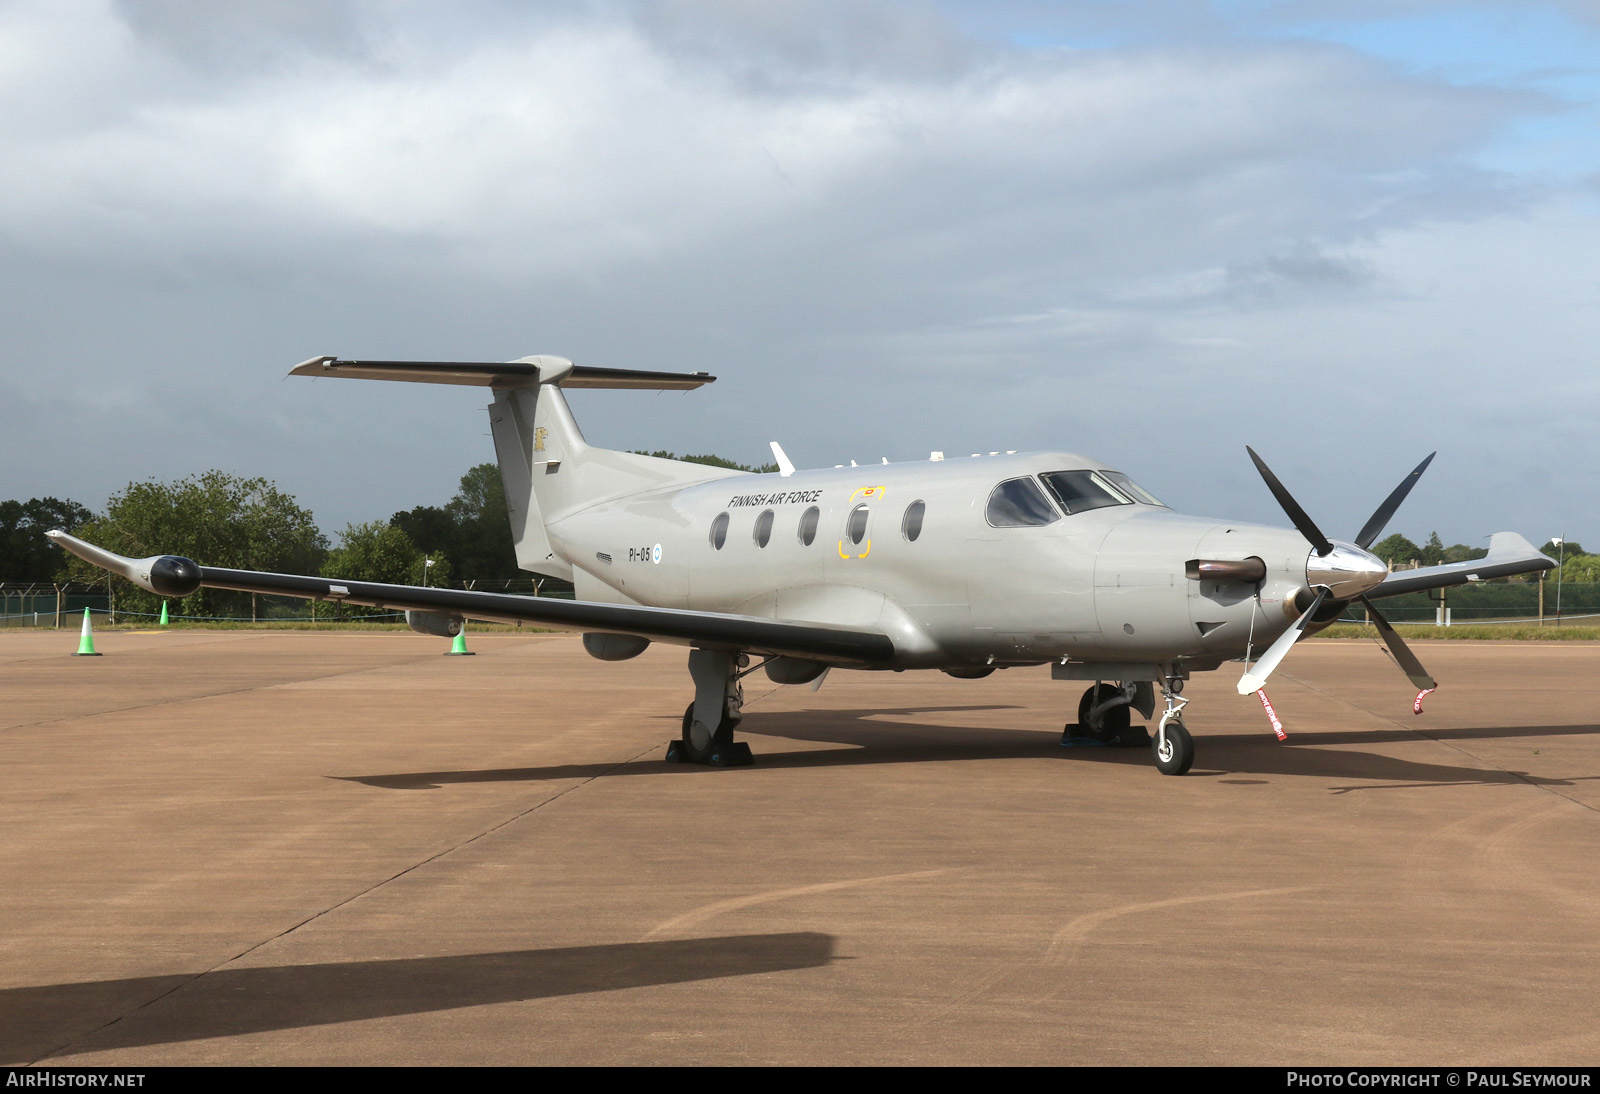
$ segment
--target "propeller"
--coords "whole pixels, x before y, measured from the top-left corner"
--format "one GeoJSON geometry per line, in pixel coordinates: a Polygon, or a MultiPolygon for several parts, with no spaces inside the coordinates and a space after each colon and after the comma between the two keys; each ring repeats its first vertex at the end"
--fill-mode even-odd
{"type": "Polygon", "coordinates": [[[1321,565],[1308,563],[1307,576],[1318,590],[1311,604],[1238,681],[1238,691],[1242,696],[1259,691],[1329,598],[1346,603],[1355,598],[1365,606],[1382,642],[1399,667],[1417,687],[1430,691],[1438,686],[1416,656],[1365,593],[1380,582],[1388,567],[1368,551],[1437,453],[1430,453],[1386,498],[1359,531],[1353,544],[1336,543],[1328,539],[1256,452],[1247,445],[1249,455],[1275,498],[1293,523],[1310,544],[1321,565]]]}

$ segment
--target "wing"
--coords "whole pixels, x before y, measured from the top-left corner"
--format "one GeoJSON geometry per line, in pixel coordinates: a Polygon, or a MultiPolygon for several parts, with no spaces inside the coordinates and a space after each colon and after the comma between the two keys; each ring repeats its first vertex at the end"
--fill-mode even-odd
{"type": "Polygon", "coordinates": [[[1491,536],[1488,556],[1482,559],[1422,568],[1393,573],[1365,595],[1371,600],[1494,578],[1554,569],[1556,562],[1538,551],[1522,536],[1513,532],[1502,532],[1491,536]]]}
{"type": "Polygon", "coordinates": [[[56,530],[45,534],[65,549],[148,590],[165,596],[182,596],[204,587],[358,604],[382,608],[433,612],[501,623],[532,623],[563,630],[625,634],[678,645],[742,651],[843,665],[880,666],[895,654],[893,641],[881,631],[718,613],[575,601],[475,591],[395,585],[201,566],[180,556],[162,555],[132,560],[56,530]]]}

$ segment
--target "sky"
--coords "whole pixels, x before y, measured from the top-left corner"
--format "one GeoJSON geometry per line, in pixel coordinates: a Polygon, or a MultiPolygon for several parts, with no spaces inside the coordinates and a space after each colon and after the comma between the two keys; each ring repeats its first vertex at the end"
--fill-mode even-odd
{"type": "Polygon", "coordinates": [[[283,378],[307,357],[497,360],[550,352],[593,366],[710,371],[719,381],[695,393],[573,392],[574,413],[593,444],[765,461],[774,438],[800,467],[1012,449],[1077,451],[1130,474],[1179,511],[1287,524],[1244,452],[1252,444],[1328,535],[1348,538],[1423,455],[1440,454],[1389,529],[1480,546],[1496,530],[1600,544],[1600,439],[1600,5],[1591,0],[1161,0],[504,2],[0,0],[0,498],[67,497],[96,509],[131,481],[175,479],[212,468],[269,479],[311,509],[325,532],[451,498],[465,469],[494,458],[480,389],[283,378]]]}

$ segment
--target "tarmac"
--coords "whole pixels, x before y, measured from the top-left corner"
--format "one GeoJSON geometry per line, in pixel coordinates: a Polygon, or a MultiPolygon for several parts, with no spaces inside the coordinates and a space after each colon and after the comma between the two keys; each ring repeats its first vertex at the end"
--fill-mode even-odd
{"type": "Polygon", "coordinates": [[[75,658],[76,629],[0,634],[0,1058],[12,1065],[930,1064],[1595,1065],[1600,1055],[1594,1004],[1600,981],[1600,717],[1591,706],[1600,649],[1585,643],[1421,642],[1416,651],[1443,685],[1414,717],[1411,687],[1373,642],[1308,640],[1288,658],[1268,687],[1289,739],[1277,742],[1257,701],[1234,693],[1238,665],[1193,679],[1186,692],[1198,759],[1188,777],[1161,777],[1145,749],[1061,748],[1081,690],[1033,667],[964,682],[933,673],[830,673],[819,690],[748,677],[743,726],[755,766],[714,770],[662,762],[691,694],[682,649],[655,646],[632,663],[593,662],[571,635],[468,634],[473,657],[443,657],[449,641],[405,634],[236,632],[99,633],[100,658],[75,658]]]}

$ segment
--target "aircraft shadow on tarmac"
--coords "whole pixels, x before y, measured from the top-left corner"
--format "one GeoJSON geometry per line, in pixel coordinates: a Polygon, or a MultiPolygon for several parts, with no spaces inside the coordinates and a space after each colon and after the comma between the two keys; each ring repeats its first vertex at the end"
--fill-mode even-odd
{"type": "MultiPolygon", "coordinates": [[[[1145,766],[1151,763],[1148,749],[1094,747],[1063,749],[1056,730],[990,728],[911,721],[917,715],[1023,709],[993,704],[752,713],[740,726],[741,736],[839,744],[846,747],[773,752],[755,745],[755,762],[763,768],[816,768],[834,766],[1041,758],[1145,766]]],[[[1437,728],[1419,722],[1415,729],[1290,732],[1288,744],[1279,744],[1267,733],[1198,733],[1199,757],[1192,776],[1243,774],[1356,779],[1419,785],[1488,784],[1500,783],[1572,785],[1572,779],[1548,779],[1520,772],[1423,762],[1350,749],[1352,745],[1416,742],[1420,740],[1462,741],[1600,734],[1600,725],[1437,728]]],[[[447,784],[587,779],[610,775],[719,774],[706,768],[670,765],[659,760],[472,770],[416,772],[330,777],[386,789],[437,789],[447,784]]]]}
{"type": "Polygon", "coordinates": [[[822,967],[834,960],[835,937],[823,933],[803,932],[640,942],[434,957],[253,968],[226,968],[198,975],[177,975],[0,989],[0,1063],[16,1065],[62,1055],[248,1034],[507,1002],[822,967]]]}

